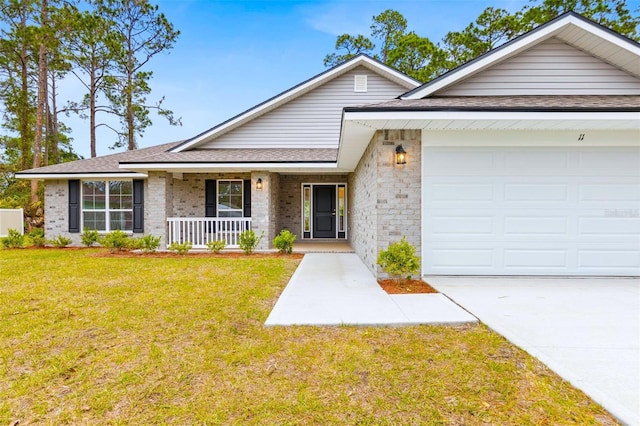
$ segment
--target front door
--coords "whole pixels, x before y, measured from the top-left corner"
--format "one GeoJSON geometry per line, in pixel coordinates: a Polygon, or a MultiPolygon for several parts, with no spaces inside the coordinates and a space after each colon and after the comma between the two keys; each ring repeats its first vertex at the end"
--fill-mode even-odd
{"type": "Polygon", "coordinates": [[[336,185],[313,185],[313,238],[336,238],[336,185]]]}

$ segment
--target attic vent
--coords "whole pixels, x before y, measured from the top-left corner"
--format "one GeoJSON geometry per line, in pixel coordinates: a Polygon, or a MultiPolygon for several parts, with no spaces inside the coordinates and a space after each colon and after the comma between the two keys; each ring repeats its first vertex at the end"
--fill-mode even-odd
{"type": "Polygon", "coordinates": [[[367,92],[367,75],[355,75],[354,78],[354,92],[367,92]]]}

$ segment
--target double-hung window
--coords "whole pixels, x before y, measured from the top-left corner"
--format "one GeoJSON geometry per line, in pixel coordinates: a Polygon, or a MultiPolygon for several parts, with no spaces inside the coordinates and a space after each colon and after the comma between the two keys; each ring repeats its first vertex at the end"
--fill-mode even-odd
{"type": "Polygon", "coordinates": [[[219,180],[217,192],[218,196],[218,217],[243,217],[243,180],[219,180]]]}
{"type": "Polygon", "coordinates": [[[106,181],[82,181],[82,227],[88,229],[109,232],[114,230],[133,231],[133,183],[129,180],[108,180],[106,181]]]}

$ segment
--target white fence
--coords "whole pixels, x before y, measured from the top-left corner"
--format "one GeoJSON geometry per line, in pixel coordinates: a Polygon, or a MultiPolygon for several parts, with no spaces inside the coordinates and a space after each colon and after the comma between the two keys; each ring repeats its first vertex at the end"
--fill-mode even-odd
{"type": "Polygon", "coordinates": [[[8,236],[8,230],[13,229],[17,230],[23,234],[24,234],[24,216],[23,209],[0,209],[0,237],[4,237],[8,236]]]}
{"type": "Polygon", "coordinates": [[[187,241],[191,243],[193,248],[206,248],[206,244],[211,241],[218,240],[224,240],[227,248],[235,248],[239,247],[239,235],[246,230],[251,229],[251,218],[231,218],[208,217],[204,218],[167,218],[168,225],[167,242],[169,246],[173,241],[181,244],[187,241]]]}

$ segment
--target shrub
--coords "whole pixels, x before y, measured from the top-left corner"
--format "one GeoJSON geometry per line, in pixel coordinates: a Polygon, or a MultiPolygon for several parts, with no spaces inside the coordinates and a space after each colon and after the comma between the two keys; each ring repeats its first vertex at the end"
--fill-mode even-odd
{"type": "Polygon", "coordinates": [[[101,238],[99,239],[99,243],[103,246],[110,249],[112,251],[125,250],[130,248],[130,237],[124,232],[120,230],[116,230],[106,234],[101,238]]]}
{"type": "Polygon", "coordinates": [[[239,245],[245,254],[251,254],[257,246],[261,240],[264,235],[264,230],[258,237],[253,230],[246,230],[239,235],[239,245]]]}
{"type": "Polygon", "coordinates": [[[141,241],[142,245],[141,249],[146,253],[152,253],[156,251],[160,246],[161,236],[156,237],[150,234],[140,237],[139,241],[141,241]]]}
{"type": "Polygon", "coordinates": [[[296,239],[296,235],[287,230],[281,230],[279,234],[274,238],[273,242],[274,246],[278,249],[280,253],[284,253],[291,254],[293,249],[293,245],[296,239]]]}
{"type": "Polygon", "coordinates": [[[99,241],[99,234],[97,230],[91,230],[87,228],[84,228],[83,234],[81,236],[81,240],[82,244],[88,247],[92,247],[91,246],[99,241]]]}
{"type": "Polygon", "coordinates": [[[8,236],[3,238],[2,239],[2,243],[3,247],[8,248],[20,248],[24,247],[24,241],[25,237],[21,232],[15,229],[10,228],[8,231],[8,236]]]}
{"type": "Polygon", "coordinates": [[[183,243],[172,242],[168,247],[169,250],[175,252],[180,255],[185,255],[191,250],[192,246],[191,242],[187,241],[183,243]]]}
{"type": "Polygon", "coordinates": [[[44,234],[44,229],[40,228],[32,228],[28,235],[29,240],[30,240],[32,245],[36,247],[44,247],[46,243],[45,232],[44,234]]]}
{"type": "Polygon", "coordinates": [[[223,240],[212,240],[207,243],[207,246],[208,250],[214,253],[218,253],[225,248],[226,244],[227,243],[223,240]]]}
{"type": "Polygon", "coordinates": [[[145,243],[142,238],[128,237],[125,249],[130,250],[144,250],[145,244],[145,243]]]}
{"type": "Polygon", "coordinates": [[[419,271],[420,265],[420,257],[417,256],[415,247],[405,240],[404,236],[400,241],[390,244],[386,250],[382,250],[378,255],[377,264],[387,273],[397,279],[411,279],[411,276],[419,271]]]}
{"type": "Polygon", "coordinates": [[[72,239],[62,236],[63,235],[58,235],[57,237],[52,240],[49,241],[52,245],[58,248],[62,248],[66,247],[72,243],[72,239]]]}

